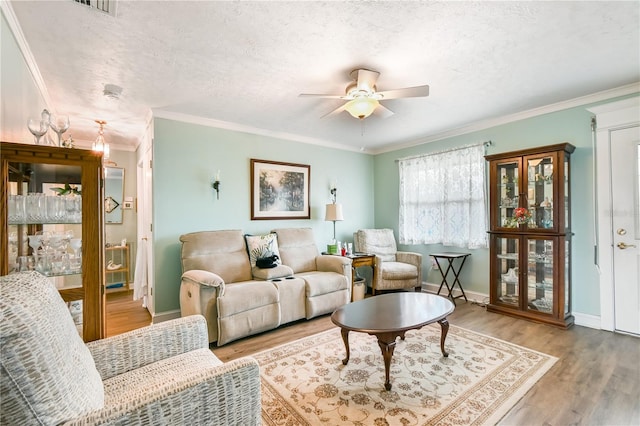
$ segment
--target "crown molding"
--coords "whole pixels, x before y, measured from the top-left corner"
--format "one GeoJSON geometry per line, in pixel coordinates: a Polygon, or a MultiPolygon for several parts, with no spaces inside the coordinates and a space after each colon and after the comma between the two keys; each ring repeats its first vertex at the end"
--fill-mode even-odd
{"type": "Polygon", "coordinates": [[[210,127],[252,134],[280,139],[309,144],[318,145],[329,148],[357,152],[362,152],[362,149],[351,147],[320,139],[311,138],[284,132],[273,131],[244,125],[236,123],[200,117],[187,114],[172,112],[159,109],[153,109],[154,117],[172,120],[194,124],[210,127]]]}
{"type": "Polygon", "coordinates": [[[28,68],[35,83],[43,99],[48,110],[52,111],[51,107],[53,104],[44,81],[23,32],[13,9],[9,1],[4,0],[0,0],[0,8],[6,19],[13,36],[14,36],[28,68]]]}
{"type": "Polygon", "coordinates": [[[371,153],[375,155],[399,150],[433,142],[448,138],[462,135],[525,119],[602,101],[636,93],[640,93],[640,82],[636,82],[631,84],[560,102],[492,119],[483,120],[464,126],[449,130],[405,143],[394,144],[378,149],[372,149],[371,153]]]}

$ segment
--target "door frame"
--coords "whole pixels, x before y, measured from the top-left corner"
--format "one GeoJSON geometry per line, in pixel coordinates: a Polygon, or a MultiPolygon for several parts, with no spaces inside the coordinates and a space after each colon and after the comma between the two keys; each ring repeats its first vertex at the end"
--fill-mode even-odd
{"type": "Polygon", "coordinates": [[[636,96],[624,100],[601,105],[586,109],[595,114],[597,126],[593,151],[595,165],[594,176],[596,209],[595,228],[595,262],[599,269],[600,297],[600,328],[609,331],[615,331],[614,275],[613,270],[613,242],[612,194],[611,157],[610,153],[611,133],[615,131],[640,125],[640,97],[636,96]]]}

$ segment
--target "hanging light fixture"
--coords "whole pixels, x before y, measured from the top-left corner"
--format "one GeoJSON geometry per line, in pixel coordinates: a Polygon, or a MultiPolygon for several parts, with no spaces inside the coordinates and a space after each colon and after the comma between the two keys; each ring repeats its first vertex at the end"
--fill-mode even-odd
{"type": "Polygon", "coordinates": [[[345,106],[345,110],[351,115],[355,118],[364,119],[371,115],[375,109],[379,104],[378,100],[368,97],[358,97],[348,102],[345,106]]]}
{"type": "Polygon", "coordinates": [[[109,159],[110,149],[109,144],[105,142],[104,135],[104,126],[108,123],[103,120],[96,120],[94,121],[100,125],[98,136],[95,141],[92,145],[92,151],[103,152],[103,159],[109,159]]]}

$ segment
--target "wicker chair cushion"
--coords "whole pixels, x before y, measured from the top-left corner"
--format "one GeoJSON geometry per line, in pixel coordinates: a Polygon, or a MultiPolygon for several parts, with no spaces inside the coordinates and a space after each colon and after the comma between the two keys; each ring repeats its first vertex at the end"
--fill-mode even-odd
{"type": "Polygon", "coordinates": [[[80,337],[67,307],[51,281],[37,272],[23,272],[0,277],[0,308],[1,376],[0,383],[3,421],[13,424],[58,424],[87,412],[104,407],[104,391],[102,381],[89,351],[80,337]]]}

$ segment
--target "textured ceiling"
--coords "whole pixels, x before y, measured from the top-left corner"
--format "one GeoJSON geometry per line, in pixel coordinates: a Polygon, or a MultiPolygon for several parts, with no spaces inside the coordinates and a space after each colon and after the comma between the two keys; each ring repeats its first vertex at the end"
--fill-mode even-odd
{"type": "Polygon", "coordinates": [[[217,122],[220,126],[316,143],[377,152],[474,123],[635,83],[640,80],[640,2],[253,2],[119,1],[115,17],[69,1],[14,1],[10,3],[47,88],[54,110],[70,115],[73,138],[91,140],[97,135],[96,118],[108,121],[104,136],[114,144],[136,146],[150,113],[167,117],[187,115],[217,122]],[[299,93],[343,93],[351,70],[361,66],[379,71],[378,90],[430,84],[430,97],[383,101],[395,114],[387,119],[373,116],[361,123],[346,113],[320,118],[341,104],[337,99],[298,98],[299,93]],[[116,84],[124,88],[119,101],[103,97],[104,84],[116,84]]]}

